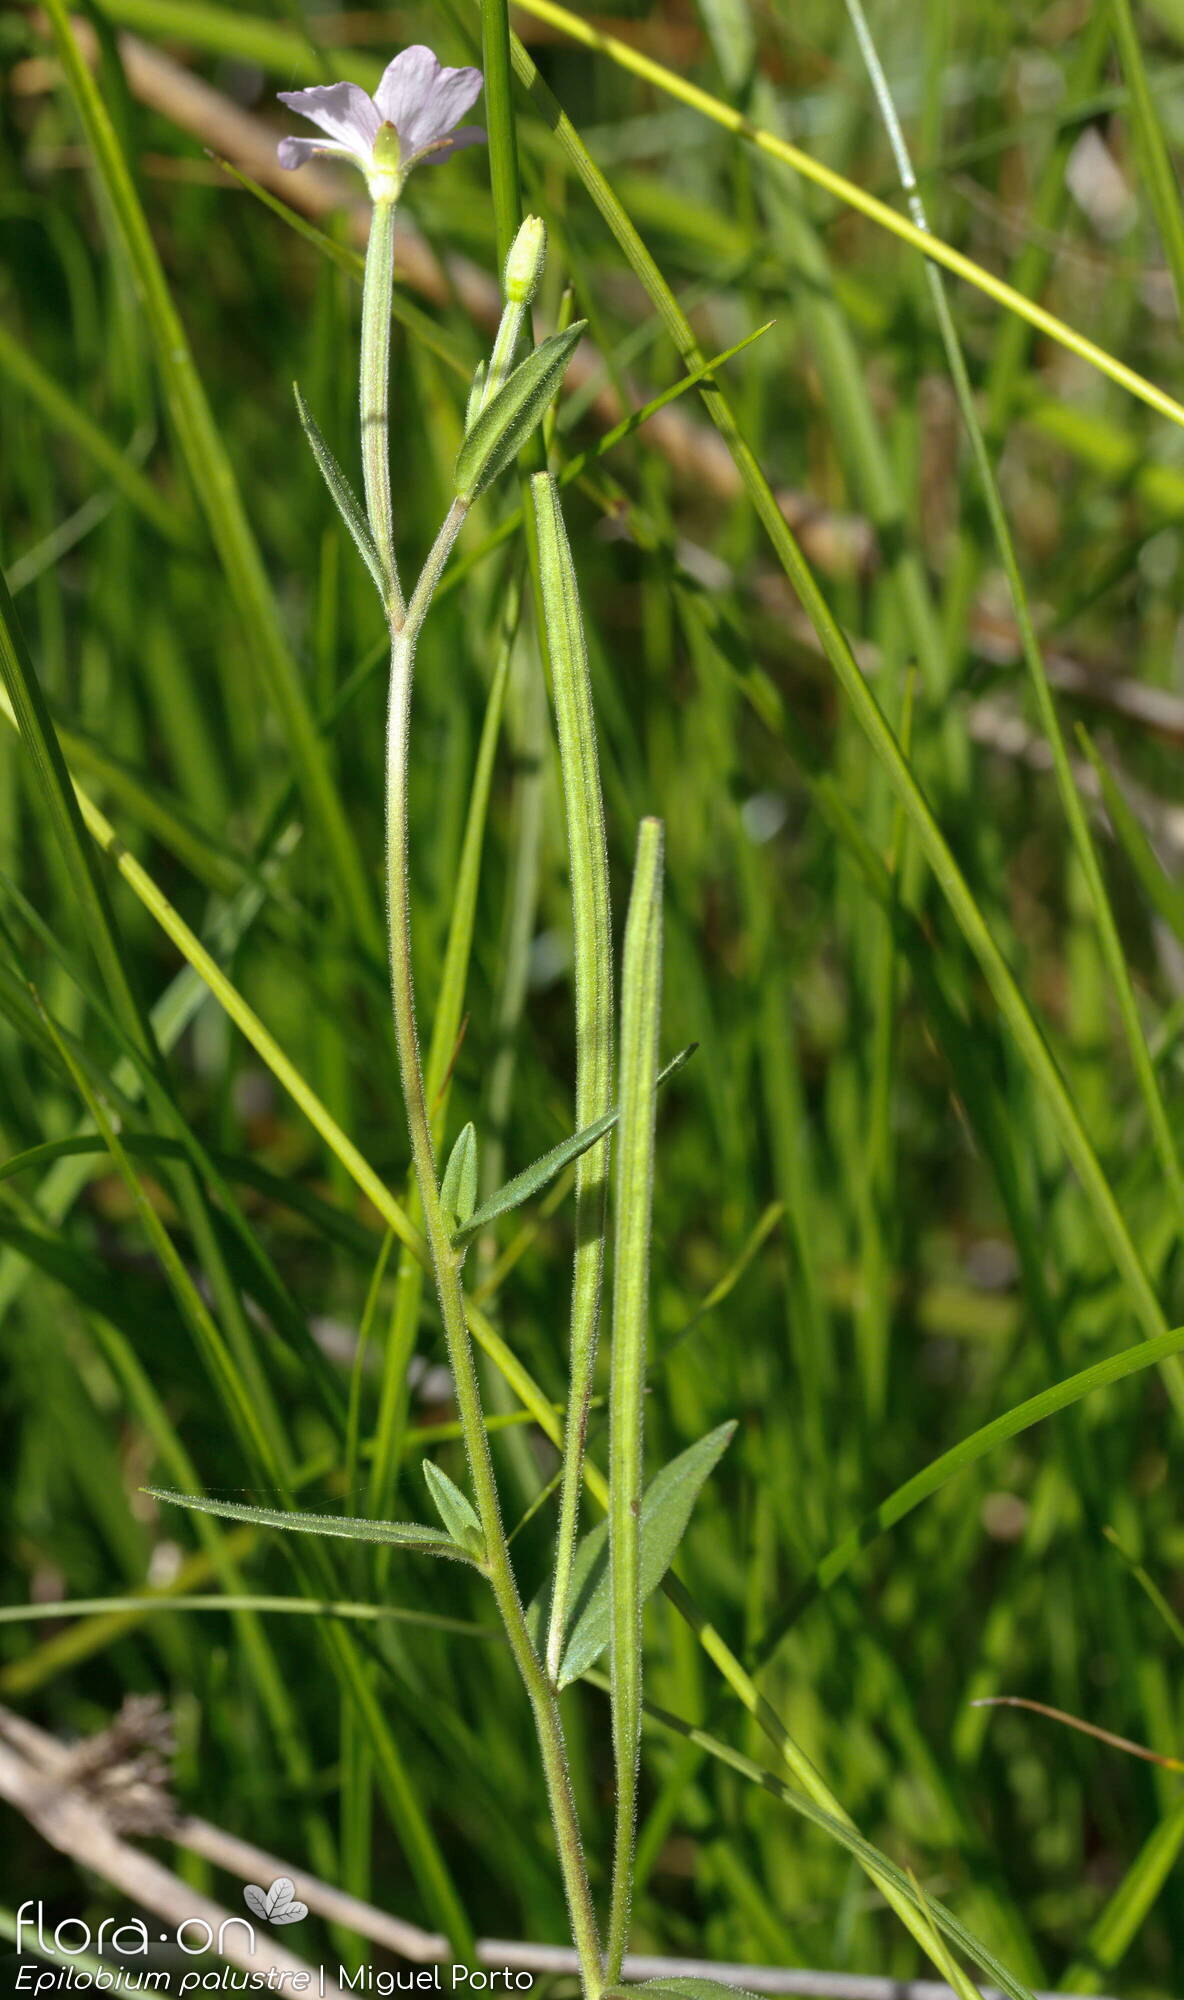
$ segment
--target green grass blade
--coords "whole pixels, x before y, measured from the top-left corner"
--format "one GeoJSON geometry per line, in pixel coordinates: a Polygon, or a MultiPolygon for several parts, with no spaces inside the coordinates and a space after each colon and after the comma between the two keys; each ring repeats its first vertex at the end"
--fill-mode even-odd
{"type": "Polygon", "coordinates": [[[1094,1364],[1036,1394],[976,1430],[909,1479],[867,1515],[820,1560],[792,1604],[763,1641],[759,1652],[763,1663],[810,1602],[847,1572],[861,1553],[963,1469],[989,1454],[996,1446],[1080,1401],[1097,1389],[1121,1381],[1184,1350],[1184,1328],[1173,1329],[1135,1349],[1127,1349],[1094,1364]]]}
{"type": "MultiPolygon", "coordinates": [[[[359,1187],[363,1189],[398,1238],[426,1260],[426,1244],[406,1212],[338,1124],[219,965],[141,864],[126,850],[111,824],[84,792],[74,788],[83,820],[96,843],[114,858],[119,871],[165,933],[171,938],[220,1004],[316,1128],[359,1187]]],[[[15,722],[17,710],[0,700],[0,710],[15,722]]],[[[0,668],[8,656],[0,649],[0,668]]]]}
{"type": "MultiPolygon", "coordinates": [[[[383,1605],[339,1600],[226,1593],[131,1594],[122,1597],[65,1599],[44,1603],[0,1606],[0,1624],[36,1623],[86,1617],[109,1619],[129,1614],[137,1618],[159,1612],[244,1612],[301,1616],[320,1616],[367,1622],[390,1621],[464,1637],[501,1639],[498,1628],[400,1605],[383,1605]]],[[[189,1496],[183,1496],[187,1505],[193,1504],[189,1496]]]]}
{"type": "Polygon", "coordinates": [[[1130,0],[1110,0],[1110,13],[1121,66],[1129,94],[1129,116],[1135,144],[1135,150],[1174,285],[1178,314],[1184,319],[1184,221],[1179,188],[1160,117],[1150,87],[1143,51],[1130,0]]]}
{"type": "Polygon", "coordinates": [[[818,1804],[813,1798],[705,1731],[647,1700],[644,1713],[648,1721],[699,1746],[708,1754],[775,1797],[801,1817],[827,1833],[853,1856],[893,1906],[908,1908],[919,1944],[929,1951],[929,1915],[947,1939],[975,1963],[1009,2000],[1032,2000],[1031,1994],[947,1907],[928,1896],[923,1909],[910,1878],[850,1824],[818,1804]]]}
{"type": "Polygon", "coordinates": [[[1099,1993],[1108,1975],[1122,1960],[1177,1863],[1184,1841],[1184,1800],[1177,1800],[1156,1826],[1084,1940],[1082,1952],[1065,1973],[1062,1985],[1081,1994],[1099,1993]]]}
{"type": "Polygon", "coordinates": [[[1141,823],[1084,726],[1079,724],[1077,732],[1079,744],[1094,770],[1114,834],[1152,907],[1179,939],[1184,940],[1184,896],[1163,867],[1141,823]]]}
{"type": "Polygon", "coordinates": [[[15,608],[0,572],[0,673],[8,698],[5,704],[10,720],[19,731],[32,758],[36,780],[68,868],[70,880],[80,907],[84,930],[119,1019],[131,1037],[146,1047],[149,1038],[140,1004],[129,979],[126,954],[120,942],[105,885],[91,844],[86,838],[82,814],[32,661],[26,648],[15,608]]]}
{"type": "Polygon", "coordinates": [[[243,1444],[263,1476],[276,1481],[280,1472],[276,1443],[221,1332],[135,1170],[106,1109],[49,1013],[41,1006],[41,1017],[56,1049],[131,1195],[139,1220],[163,1268],[215,1386],[243,1444]]]}
{"type": "Polygon", "coordinates": [[[193,544],[193,529],[130,458],[94,422],[26,350],[11,331],[0,322],[0,369],[21,389],[30,396],[54,428],[73,439],[117,489],[166,540],[181,547],[193,544]]]}

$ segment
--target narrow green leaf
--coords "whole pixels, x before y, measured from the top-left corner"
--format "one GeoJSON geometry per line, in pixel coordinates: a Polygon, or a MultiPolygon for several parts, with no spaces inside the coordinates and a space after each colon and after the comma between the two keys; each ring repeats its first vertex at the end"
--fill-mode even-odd
{"type": "MultiPolygon", "coordinates": [[[[550,662],[560,753],[572,899],[577,1062],[576,1119],[584,1129],[610,1115],[613,1090],[613,964],[607,845],[589,666],[577,582],[555,481],[544,472],[531,478],[547,651],[550,662]]],[[[546,1658],[549,1673],[557,1672],[566,1629],[571,1573],[578,1538],[582,1461],[598,1343],[605,1244],[608,1146],[602,1143],[582,1153],[576,1175],[575,1251],[569,1345],[569,1385],[553,1595],[546,1658]]]]}
{"type": "Polygon", "coordinates": [[[1160,113],[1153,98],[1144,58],[1142,41],[1130,0],[1111,0],[1110,11],[1121,67],[1129,92],[1128,114],[1142,181],[1148,194],[1175,289],[1178,315],[1184,316],[1184,222],[1179,187],[1160,113]]]}
{"type": "Polygon", "coordinates": [[[440,1194],[442,1206],[453,1233],[453,1242],[472,1217],[476,1200],[478,1165],[477,1144],[475,1128],[471,1120],[461,1130],[450,1153],[441,1182],[440,1194]]]}
{"type": "Polygon", "coordinates": [[[512,461],[540,421],[558,389],[571,356],[588,323],[580,321],[546,339],[521,362],[499,392],[482,409],[465,436],[456,462],[455,487],[459,499],[471,503],[512,461]]]}
{"type": "MultiPolygon", "coordinates": [[[[549,1184],[564,1168],[588,1150],[616,1125],[619,1114],[616,1109],[562,1141],[506,1183],[471,1215],[467,1223],[452,1236],[454,1247],[465,1243],[495,1220],[518,1207],[549,1184]]],[[[656,1081],[659,1088],[675,1075],[696,1051],[698,1043],[690,1043],[663,1068],[656,1081]]]]}
{"type": "Polygon", "coordinates": [[[478,1562],[484,1562],[486,1554],[485,1540],[477,1514],[466,1496],[447,1475],[429,1459],[424,1458],[423,1468],[430,1494],[450,1538],[466,1556],[478,1562]]]}
{"type": "Polygon", "coordinates": [[[302,427],[326,486],[337,507],[345,526],[363,559],[380,594],[385,602],[386,588],[380,558],[362,507],[304,400],[298,384],[293,383],[293,391],[302,427]]]}
{"type": "Polygon", "coordinates": [[[615,1833],[607,1959],[608,1978],[618,1977],[628,1937],[642,1720],[642,1583],[640,1533],[649,1303],[649,1274],[662,960],[663,827],[650,817],[640,824],[625,936],[621,988],[619,1149],[614,1191],[615,1215],[609,1447],[609,1566],[611,1710],[616,1787],[615,1833]]]}
{"type": "MultiPolygon", "coordinates": [[[[702,1487],[720,1459],[737,1428],[734,1420],[716,1428],[668,1463],[649,1484],[642,1499],[640,1513],[640,1586],[643,1602],[657,1588],[673,1560],[702,1487]]],[[[603,1521],[580,1541],[573,1570],[570,1626],[559,1675],[559,1686],[569,1685],[592,1665],[610,1640],[608,1522],[603,1521]]],[[[528,1614],[533,1636],[545,1631],[550,1591],[544,1591],[532,1604],[528,1614]]]]}
{"type": "Polygon", "coordinates": [[[321,1514],[296,1510],[272,1509],[196,1496],[157,1487],[144,1487],[144,1491],[159,1501],[218,1516],[264,1526],[325,1536],[388,1544],[417,1550],[422,1553],[458,1558],[461,1552],[452,1540],[443,1538],[436,1530],[417,1523],[388,1523],[361,1518],[321,1514]]]}

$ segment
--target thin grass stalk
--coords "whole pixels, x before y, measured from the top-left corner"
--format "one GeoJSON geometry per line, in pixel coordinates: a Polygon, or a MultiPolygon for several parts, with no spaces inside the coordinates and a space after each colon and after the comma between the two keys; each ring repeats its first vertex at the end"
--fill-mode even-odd
{"type": "MultiPolygon", "coordinates": [[[[542,473],[531,480],[562,773],[572,900],[577,1063],[575,1129],[585,1128],[612,1109],[613,973],[607,847],[587,654],[574,569],[554,479],[542,473]]],[[[570,1329],[570,1366],[559,1517],[546,1660],[551,1679],[557,1678],[566,1627],[570,1583],[579,1528],[583,1457],[597,1351],[603,1277],[609,1144],[606,1138],[581,1155],[576,1166],[575,1254],[570,1329]]]]}
{"type": "Polygon", "coordinates": [[[615,1199],[614,1276],[610,1402],[609,1545],[610,1552],[612,1729],[616,1782],[615,1830],[607,1961],[608,1981],[618,1980],[629,1934],[642,1718],[642,1597],[640,1571],[640,1512],[643,1484],[643,1407],[645,1388],[656,1090],[661,995],[663,830],[660,821],[647,818],[640,827],[626,930],[622,971],[619,1141],[615,1199]]]}

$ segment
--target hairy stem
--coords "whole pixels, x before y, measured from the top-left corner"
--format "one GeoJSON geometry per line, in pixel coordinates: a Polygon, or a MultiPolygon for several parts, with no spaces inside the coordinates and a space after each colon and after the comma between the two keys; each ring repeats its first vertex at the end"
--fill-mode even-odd
{"type": "MultiPolygon", "coordinates": [[[[412,1152],[476,1506],[485,1539],[486,1568],[503,1625],[532,1706],[575,1942],[579,1953],[587,2000],[599,2000],[601,1985],[599,1939],[571,1788],[558,1702],[530,1640],[508,1550],[464,1308],[460,1269],[440,1200],[435,1156],[425,1096],[417,1027],[410,945],[407,855],[407,788],[410,699],[418,622],[411,615],[392,641],[387,773],[387,871],[392,999],[398,1056],[412,1152]]],[[[421,619],[427,605],[418,586],[412,601],[421,619]]],[[[454,538],[464,514],[455,507],[449,517],[454,538]]]]}
{"type": "MultiPolygon", "coordinates": [[[[540,473],[531,480],[539,545],[544,613],[560,749],[573,907],[577,1063],[575,1121],[577,1130],[590,1125],[612,1108],[613,973],[607,851],[588,662],[575,575],[554,480],[540,473]]],[[[548,1674],[557,1682],[566,1632],[572,1576],[578,1539],[584,1450],[599,1334],[607,1196],[608,1142],[603,1140],[581,1157],[576,1168],[576,1242],[570,1333],[570,1371],[558,1529],[546,1654],[548,1674]]]]}
{"type": "Polygon", "coordinates": [[[395,629],[403,624],[405,612],[395,556],[389,454],[389,387],[391,310],[396,202],[388,198],[374,202],[364,270],[361,341],[360,406],[363,479],[367,515],[382,567],[385,605],[388,621],[395,629]]]}

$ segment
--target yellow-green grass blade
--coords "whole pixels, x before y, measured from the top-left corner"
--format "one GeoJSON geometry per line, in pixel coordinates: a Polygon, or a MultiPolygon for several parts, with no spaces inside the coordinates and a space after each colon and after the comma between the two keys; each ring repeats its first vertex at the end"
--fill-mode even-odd
{"type": "Polygon", "coordinates": [[[770,1658],[783,1637],[812,1601],[847,1573],[861,1553],[965,1468],[986,1456],[999,1445],[1081,1401],[1096,1390],[1125,1379],[1184,1349],[1184,1328],[1173,1329],[1138,1348],[1122,1350],[1046,1388],[988,1422],[913,1475],[867,1515],[818,1562],[790,1606],[760,1645],[761,1664],[770,1658]]]}
{"type": "Polygon", "coordinates": [[[1184,405],[1090,340],[941,239],[929,234],[851,181],[782,138],[752,123],[743,113],[613,35],[606,34],[552,0],[521,0],[523,10],[562,32],[572,40],[595,51],[799,173],[904,242],[919,249],[959,277],[1110,378],[1173,423],[1184,427],[1184,405]]]}

